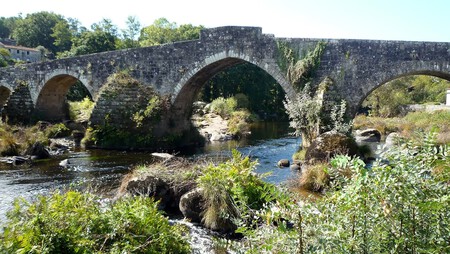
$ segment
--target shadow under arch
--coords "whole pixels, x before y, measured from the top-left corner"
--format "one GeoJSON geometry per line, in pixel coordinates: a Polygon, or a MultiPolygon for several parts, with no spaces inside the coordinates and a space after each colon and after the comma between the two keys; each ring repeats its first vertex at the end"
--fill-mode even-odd
{"type": "MultiPolygon", "coordinates": [[[[35,110],[35,116],[38,120],[55,121],[60,121],[69,119],[69,113],[67,101],[66,96],[70,88],[80,80],[77,78],[69,74],[58,74],[49,79],[44,85],[40,92],[36,101],[35,110]]],[[[82,83],[85,87],[88,92],[90,97],[92,98],[92,95],[89,89],[82,83]]]]}
{"type": "Polygon", "coordinates": [[[175,92],[172,106],[173,114],[186,120],[188,120],[192,109],[192,105],[195,99],[207,81],[209,80],[217,74],[231,67],[244,63],[250,63],[260,68],[268,73],[283,89],[287,96],[291,97],[294,92],[291,85],[287,82],[279,71],[273,71],[273,68],[268,67],[264,68],[260,64],[236,57],[226,57],[208,64],[199,69],[192,74],[188,74],[189,77],[183,80],[188,80],[183,83],[183,81],[178,84],[179,89],[175,92]]]}
{"type": "MultiPolygon", "coordinates": [[[[367,93],[360,99],[357,105],[356,109],[361,108],[363,103],[367,98],[370,95],[377,89],[386,84],[397,79],[405,77],[412,76],[422,75],[435,77],[440,78],[446,80],[450,82],[450,73],[440,72],[442,71],[422,70],[418,70],[420,71],[415,71],[407,72],[394,76],[388,78],[380,81],[367,93]]],[[[355,117],[358,113],[357,109],[354,113],[355,114],[351,117],[355,117]]]]}

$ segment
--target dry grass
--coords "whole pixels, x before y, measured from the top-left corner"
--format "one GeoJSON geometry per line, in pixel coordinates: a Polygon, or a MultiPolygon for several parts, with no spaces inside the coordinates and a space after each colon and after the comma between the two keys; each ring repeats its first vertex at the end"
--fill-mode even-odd
{"type": "Polygon", "coordinates": [[[402,118],[396,117],[392,118],[370,117],[362,115],[358,115],[354,120],[353,128],[356,129],[374,128],[381,132],[384,136],[392,132],[399,132],[404,137],[410,139],[414,139],[418,131],[428,132],[433,131],[437,131],[438,135],[437,140],[440,144],[450,144],[450,111],[435,111],[433,112],[411,112],[402,118]]]}
{"type": "Polygon", "coordinates": [[[44,144],[48,145],[49,141],[45,135],[43,131],[41,131],[37,125],[29,127],[13,126],[2,124],[0,127],[0,154],[3,156],[10,156],[19,155],[23,153],[28,147],[38,141],[44,144]]]}
{"type": "Polygon", "coordinates": [[[311,191],[321,192],[323,189],[327,187],[330,181],[330,177],[326,171],[326,170],[329,165],[326,163],[319,163],[317,164],[311,165],[304,169],[299,180],[299,187],[311,191]]]}
{"type": "Polygon", "coordinates": [[[172,158],[172,159],[156,161],[154,163],[147,165],[140,165],[135,167],[132,172],[126,175],[122,181],[122,183],[118,191],[118,196],[126,195],[126,188],[129,181],[133,179],[143,179],[147,177],[158,177],[174,188],[174,190],[192,189],[198,176],[200,175],[202,162],[193,162],[183,158],[177,157],[172,158]]]}

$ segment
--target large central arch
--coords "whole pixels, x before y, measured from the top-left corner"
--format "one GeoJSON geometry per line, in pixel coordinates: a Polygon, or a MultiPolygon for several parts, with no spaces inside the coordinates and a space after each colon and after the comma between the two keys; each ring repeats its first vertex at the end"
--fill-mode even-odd
{"type": "Polygon", "coordinates": [[[183,118],[184,120],[188,120],[194,100],[206,82],[220,72],[230,67],[246,62],[250,63],[257,66],[265,71],[276,80],[278,84],[282,87],[287,96],[292,98],[294,94],[293,88],[281,73],[278,66],[273,63],[262,63],[251,61],[249,57],[239,54],[233,54],[233,52],[222,52],[224,53],[217,54],[207,58],[203,63],[186,74],[185,75],[178,84],[175,89],[172,107],[175,116],[183,118]]]}

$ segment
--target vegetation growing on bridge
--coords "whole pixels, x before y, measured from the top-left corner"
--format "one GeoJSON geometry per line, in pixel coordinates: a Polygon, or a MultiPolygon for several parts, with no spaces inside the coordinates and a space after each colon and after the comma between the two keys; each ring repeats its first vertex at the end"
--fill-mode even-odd
{"type": "Polygon", "coordinates": [[[277,41],[277,43],[279,54],[278,64],[280,68],[286,75],[287,79],[295,88],[300,89],[304,85],[309,82],[313,79],[314,71],[320,66],[320,60],[323,54],[326,47],[326,43],[322,41],[318,42],[315,47],[314,50],[307,52],[303,58],[301,58],[298,52],[294,49],[286,42],[281,41],[277,41]]]}
{"type": "Polygon", "coordinates": [[[169,103],[168,98],[161,97],[154,91],[152,87],[142,84],[133,78],[125,71],[113,74],[109,77],[107,82],[100,92],[91,115],[91,126],[87,131],[86,136],[83,142],[87,147],[112,148],[124,149],[137,148],[150,148],[161,142],[154,133],[154,129],[161,119],[163,114],[169,109],[169,103]]]}

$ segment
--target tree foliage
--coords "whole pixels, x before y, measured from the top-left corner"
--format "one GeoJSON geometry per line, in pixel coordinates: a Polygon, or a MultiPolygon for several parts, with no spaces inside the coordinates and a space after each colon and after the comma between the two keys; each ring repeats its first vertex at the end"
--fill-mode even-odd
{"type": "Polygon", "coordinates": [[[126,21],[127,27],[126,29],[122,30],[122,40],[119,44],[119,48],[132,48],[139,47],[138,36],[140,33],[141,29],[141,25],[137,17],[133,16],[129,16],[126,21]]]}
{"type": "Polygon", "coordinates": [[[374,90],[365,100],[362,105],[362,106],[367,108],[373,116],[391,117],[400,115],[403,111],[404,106],[409,104],[444,103],[447,88],[450,87],[450,82],[445,80],[430,76],[419,75],[421,76],[409,76],[396,79],[374,90]]]}
{"type": "Polygon", "coordinates": [[[187,24],[179,26],[174,22],[170,22],[165,18],[159,18],[151,25],[143,28],[140,35],[139,40],[141,46],[152,46],[178,41],[191,40],[199,38],[200,30],[203,29],[203,26],[194,26],[190,24],[187,24]]]}
{"type": "Polygon", "coordinates": [[[44,12],[40,12],[29,14],[23,19],[17,20],[16,26],[13,32],[13,37],[19,45],[34,48],[41,45],[50,50],[51,52],[55,53],[58,51],[58,47],[55,44],[55,38],[51,35],[54,33],[53,28],[60,22],[65,22],[64,18],[60,15],[50,12],[44,12]]]}
{"type": "Polygon", "coordinates": [[[0,48],[0,67],[4,67],[7,66],[10,60],[10,56],[9,51],[4,48],[0,48]]]}
{"type": "Polygon", "coordinates": [[[219,73],[212,78],[205,84],[203,89],[200,93],[200,100],[210,102],[219,97],[229,98],[241,94],[245,95],[248,99],[248,109],[253,112],[259,115],[259,117],[265,119],[269,118],[276,119],[287,119],[283,106],[283,102],[285,95],[283,88],[277,83],[275,79],[262,69],[250,63],[245,63],[231,67],[219,73]]]}

